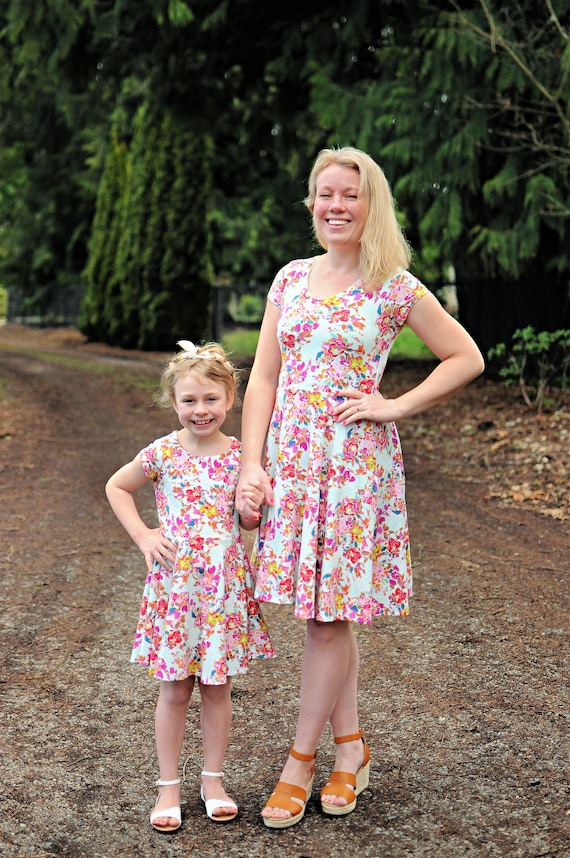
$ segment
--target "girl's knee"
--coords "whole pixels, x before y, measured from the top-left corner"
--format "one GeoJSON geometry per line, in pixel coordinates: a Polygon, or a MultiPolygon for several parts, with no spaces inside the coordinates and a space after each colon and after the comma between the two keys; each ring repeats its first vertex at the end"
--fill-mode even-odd
{"type": "Polygon", "coordinates": [[[210,685],[200,682],[200,693],[203,701],[210,702],[226,701],[229,698],[231,698],[231,683],[229,677],[226,682],[227,683],[216,685],[210,685]]]}

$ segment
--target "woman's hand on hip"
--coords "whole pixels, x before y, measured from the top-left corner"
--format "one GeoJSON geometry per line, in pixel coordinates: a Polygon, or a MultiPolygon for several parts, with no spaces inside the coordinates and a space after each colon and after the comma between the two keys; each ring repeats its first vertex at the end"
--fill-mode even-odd
{"type": "Polygon", "coordinates": [[[396,399],[387,399],[378,391],[368,394],[361,390],[348,388],[338,392],[337,396],[343,400],[335,408],[333,413],[337,422],[347,425],[362,420],[386,423],[397,420],[401,416],[396,399]]]}

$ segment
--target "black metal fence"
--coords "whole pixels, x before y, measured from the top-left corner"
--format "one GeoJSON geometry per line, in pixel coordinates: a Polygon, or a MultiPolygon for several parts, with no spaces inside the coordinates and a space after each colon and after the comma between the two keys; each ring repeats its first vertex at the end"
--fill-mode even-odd
{"type": "Polygon", "coordinates": [[[84,287],[79,284],[68,286],[59,286],[50,291],[49,295],[42,300],[32,299],[20,288],[12,286],[7,288],[7,299],[6,318],[7,322],[20,324],[37,325],[48,327],[67,326],[76,326],[84,293],[84,287]]]}

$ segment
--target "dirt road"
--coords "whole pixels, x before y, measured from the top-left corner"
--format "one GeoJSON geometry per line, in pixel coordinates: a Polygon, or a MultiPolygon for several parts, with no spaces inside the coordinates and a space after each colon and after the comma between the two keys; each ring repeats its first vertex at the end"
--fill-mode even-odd
{"type": "MultiPolygon", "coordinates": [[[[284,608],[265,608],[279,658],[259,665],[234,685],[234,725],[225,771],[228,786],[241,807],[237,822],[226,826],[210,823],[199,800],[200,741],[198,701],[192,701],[184,756],[187,760],[183,827],[171,838],[153,832],[147,821],[157,775],[152,724],[157,684],[128,660],[144,575],[143,563],[109,511],[103,492],[105,478],[151,439],[174,427],[171,416],[149,406],[163,358],[87,344],[73,332],[36,331],[9,326],[0,330],[0,449],[2,613],[0,853],[9,856],[104,858],[152,856],[247,856],[253,858],[401,858],[411,856],[502,858],[570,855],[568,639],[568,523],[524,505],[501,506],[500,491],[488,491],[501,475],[482,471],[457,445],[458,427],[479,421],[479,397],[490,392],[484,380],[460,396],[452,407],[401,429],[408,474],[408,497],[417,590],[409,619],[384,621],[357,631],[361,653],[361,718],[372,752],[371,784],[351,816],[332,819],[321,814],[316,797],[329,772],[333,753],[328,734],[319,749],[314,797],[301,824],[282,832],[269,831],[261,822],[258,808],[272,790],[293,733],[304,628],[284,608]]],[[[493,406],[495,423],[505,400],[498,393],[493,406]]],[[[154,501],[149,487],[143,503],[151,516],[154,501]]],[[[414,382],[408,367],[393,383],[414,382]]],[[[228,431],[238,432],[238,413],[228,431]]]]}

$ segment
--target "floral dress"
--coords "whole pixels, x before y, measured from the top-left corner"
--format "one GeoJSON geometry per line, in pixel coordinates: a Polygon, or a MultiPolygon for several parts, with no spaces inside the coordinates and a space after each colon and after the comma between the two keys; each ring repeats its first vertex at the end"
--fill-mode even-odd
{"type": "Polygon", "coordinates": [[[239,519],[234,507],[234,495],[240,467],[241,445],[237,438],[231,438],[229,450],[216,456],[192,456],[178,441],[178,432],[174,431],[143,449],[140,454],[144,471],[154,485],[161,532],[177,546],[175,564],[168,572],[155,561],[145,585],[131,660],[148,667],[150,674],[161,680],[180,680],[195,674],[205,684],[224,684],[227,676],[246,673],[251,658],[273,657],[274,653],[267,629],[252,591],[251,571],[239,528],[239,519]]]}
{"type": "Polygon", "coordinates": [[[324,621],[345,620],[368,624],[375,616],[407,614],[412,590],[412,580],[401,446],[395,425],[363,420],[346,426],[336,422],[331,412],[339,401],[338,390],[355,387],[369,394],[380,384],[390,349],[415,302],[428,290],[406,270],[375,290],[367,289],[361,279],[348,289],[326,300],[311,297],[308,278],[315,259],[293,260],[277,274],[267,298],[280,308],[278,331],[282,360],[276,400],[268,431],[265,466],[274,486],[274,505],[265,508],[252,558],[256,584],[255,595],[259,600],[294,605],[296,617],[324,621]]]}

